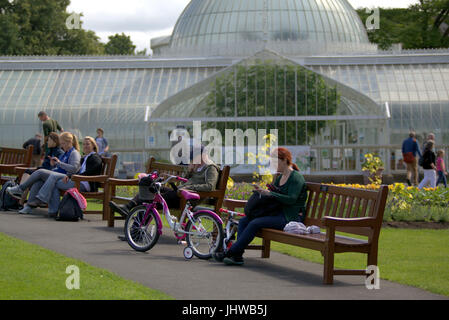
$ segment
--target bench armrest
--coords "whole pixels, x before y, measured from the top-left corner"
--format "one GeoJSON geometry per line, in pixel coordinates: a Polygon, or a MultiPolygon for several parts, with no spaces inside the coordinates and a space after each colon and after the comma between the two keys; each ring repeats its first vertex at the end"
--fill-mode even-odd
{"type": "Polygon", "coordinates": [[[75,182],[77,181],[96,182],[106,182],[106,180],[110,177],[107,175],[89,176],[77,175],[72,175],[71,178],[71,180],[75,182]]]}
{"type": "Polygon", "coordinates": [[[372,227],[376,224],[377,220],[377,219],[371,217],[359,218],[341,218],[326,216],[322,218],[322,219],[324,226],[333,227],[372,227]]]}
{"type": "Polygon", "coordinates": [[[18,167],[22,166],[26,166],[26,164],[0,164],[0,169],[6,169],[10,170],[15,168],[18,167]]]}
{"type": "Polygon", "coordinates": [[[36,167],[25,167],[17,166],[19,167],[15,167],[14,170],[18,173],[22,173],[22,174],[27,170],[35,170],[38,168],[36,167]]]}
{"type": "MultiPolygon", "coordinates": [[[[243,208],[246,206],[247,202],[246,200],[240,200],[228,199],[224,199],[223,204],[225,207],[229,208],[243,208]]],[[[230,209],[232,210],[234,209],[230,209]]]]}
{"type": "Polygon", "coordinates": [[[109,177],[108,182],[111,186],[138,186],[139,180],[137,179],[122,179],[110,178],[109,177]]]}

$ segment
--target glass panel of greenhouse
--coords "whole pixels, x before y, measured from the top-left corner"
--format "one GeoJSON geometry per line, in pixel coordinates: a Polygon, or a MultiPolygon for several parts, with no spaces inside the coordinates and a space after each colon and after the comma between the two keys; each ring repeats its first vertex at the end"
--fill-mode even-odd
{"type": "Polygon", "coordinates": [[[384,106],[377,103],[368,97],[336,81],[268,51],[264,51],[223,70],[166,100],[152,112],[148,128],[147,146],[151,154],[168,160],[170,148],[174,145],[169,136],[177,128],[184,128],[193,136],[193,121],[200,121],[203,132],[208,129],[217,129],[224,138],[227,129],[247,131],[249,129],[278,129],[277,144],[302,151],[307,154],[307,172],[345,172],[359,170],[363,159],[363,149],[376,148],[386,144],[384,127],[388,117],[384,106]]]}

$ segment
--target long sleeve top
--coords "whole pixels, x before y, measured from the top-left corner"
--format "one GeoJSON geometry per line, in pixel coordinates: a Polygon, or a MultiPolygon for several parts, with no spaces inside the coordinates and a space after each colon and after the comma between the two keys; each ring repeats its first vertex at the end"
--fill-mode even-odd
{"type": "Polygon", "coordinates": [[[219,170],[217,166],[213,164],[205,166],[199,171],[195,171],[191,172],[187,175],[188,182],[185,183],[179,186],[179,188],[183,188],[194,191],[201,192],[209,192],[215,190],[218,182],[219,176],[219,170]]]}
{"type": "Polygon", "coordinates": [[[418,153],[419,157],[422,157],[419,146],[415,138],[409,137],[408,139],[404,140],[402,147],[402,152],[403,154],[407,153],[412,152],[415,158],[418,153]]]}
{"type": "Polygon", "coordinates": [[[290,175],[287,181],[284,185],[280,186],[280,182],[282,175],[277,178],[274,184],[275,186],[280,188],[280,193],[270,192],[270,194],[276,198],[282,205],[283,212],[286,218],[287,222],[293,221],[297,221],[299,216],[301,223],[305,218],[305,210],[307,198],[307,189],[304,177],[297,171],[293,171],[290,175]]]}
{"type": "Polygon", "coordinates": [[[80,164],[81,156],[79,152],[75,148],[71,153],[68,159],[67,163],[63,162],[59,162],[57,166],[58,169],[61,169],[65,171],[64,173],[70,176],[76,174],[80,168],[80,164]]]}

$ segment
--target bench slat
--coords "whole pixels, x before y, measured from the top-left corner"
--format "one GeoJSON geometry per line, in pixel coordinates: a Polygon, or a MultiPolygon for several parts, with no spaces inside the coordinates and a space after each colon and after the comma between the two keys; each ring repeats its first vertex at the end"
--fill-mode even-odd
{"type": "Polygon", "coordinates": [[[346,212],[345,218],[350,218],[351,216],[353,206],[354,198],[355,197],[349,197],[348,202],[348,204],[346,212]]]}
{"type": "Polygon", "coordinates": [[[333,205],[333,208],[331,216],[335,217],[336,215],[339,204],[340,203],[341,195],[336,195],[336,198],[333,205]]]}
{"type": "Polygon", "coordinates": [[[350,217],[352,218],[353,217],[357,217],[358,215],[358,214],[360,207],[360,203],[361,199],[358,197],[357,197],[353,208],[352,213],[350,217]]]}
{"type": "Polygon", "coordinates": [[[366,215],[366,213],[368,205],[369,200],[367,199],[362,199],[362,210],[358,216],[359,217],[365,217],[366,215]]]}
{"type": "Polygon", "coordinates": [[[340,206],[338,214],[338,217],[342,218],[344,214],[344,211],[346,206],[347,200],[347,196],[343,195],[342,194],[341,199],[340,206]]]}

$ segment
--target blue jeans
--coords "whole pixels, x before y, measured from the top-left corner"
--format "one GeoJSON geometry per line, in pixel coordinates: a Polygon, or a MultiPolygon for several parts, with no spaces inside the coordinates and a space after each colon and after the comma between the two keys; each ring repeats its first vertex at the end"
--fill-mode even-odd
{"type": "Polygon", "coordinates": [[[256,234],[260,229],[264,228],[268,228],[280,230],[283,230],[287,223],[288,223],[286,219],[284,214],[282,212],[275,216],[271,216],[261,217],[250,220],[246,217],[242,218],[239,222],[238,231],[238,238],[236,242],[232,245],[229,251],[231,255],[239,256],[243,254],[245,249],[251,242],[255,238],[256,234]]]}
{"type": "Polygon", "coordinates": [[[40,182],[44,183],[53,172],[49,170],[43,169],[39,169],[31,174],[29,178],[23,183],[20,185],[20,189],[25,190],[32,187],[35,183],[40,182]]]}
{"type": "Polygon", "coordinates": [[[438,174],[438,179],[436,185],[437,186],[442,182],[444,185],[446,189],[447,187],[447,180],[445,175],[443,171],[439,171],[437,172],[438,174]]]}
{"type": "Polygon", "coordinates": [[[48,204],[49,204],[54,190],[57,190],[56,185],[58,181],[63,179],[66,175],[61,173],[55,172],[51,172],[51,173],[47,178],[36,196],[38,199],[48,204]]]}

